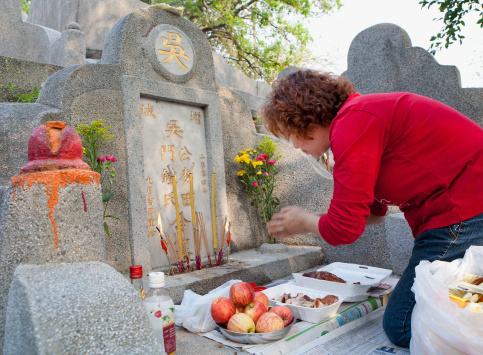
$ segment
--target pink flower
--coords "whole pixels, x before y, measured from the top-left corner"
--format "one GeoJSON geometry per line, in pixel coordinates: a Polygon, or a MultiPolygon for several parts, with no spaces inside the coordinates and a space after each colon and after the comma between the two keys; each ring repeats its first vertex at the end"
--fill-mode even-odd
{"type": "Polygon", "coordinates": [[[258,187],[258,182],[256,181],[254,181],[250,184],[254,187],[258,187]]]}
{"type": "Polygon", "coordinates": [[[108,155],[107,157],[106,155],[106,160],[114,163],[115,161],[116,163],[117,159],[114,155],[108,155]]]}
{"type": "Polygon", "coordinates": [[[258,155],[255,160],[260,161],[266,161],[268,158],[269,157],[268,154],[264,153],[263,153],[259,155],[258,155]]]}
{"type": "Polygon", "coordinates": [[[113,163],[117,161],[117,158],[113,155],[105,155],[98,157],[97,161],[100,163],[108,162],[108,161],[113,163]]]}
{"type": "Polygon", "coordinates": [[[271,159],[267,161],[267,164],[271,165],[275,165],[276,161],[277,160],[271,159]]]}
{"type": "Polygon", "coordinates": [[[263,175],[267,177],[268,176],[269,176],[268,172],[264,172],[263,175]]]}

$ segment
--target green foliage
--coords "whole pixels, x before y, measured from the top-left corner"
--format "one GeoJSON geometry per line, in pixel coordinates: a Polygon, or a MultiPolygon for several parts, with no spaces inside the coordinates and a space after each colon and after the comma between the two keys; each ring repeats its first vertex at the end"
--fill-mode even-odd
{"type": "Polygon", "coordinates": [[[27,14],[29,14],[31,3],[32,0],[20,0],[21,7],[23,12],[27,14]]]}
{"type": "Polygon", "coordinates": [[[100,155],[101,150],[103,150],[108,142],[112,141],[115,137],[110,131],[112,127],[108,125],[102,120],[94,120],[87,124],[77,124],[76,130],[82,138],[83,146],[83,154],[89,166],[101,175],[102,197],[102,201],[104,205],[103,217],[104,221],[103,225],[106,235],[110,236],[109,224],[105,221],[109,218],[114,219],[120,219],[107,213],[108,206],[114,195],[112,189],[113,181],[116,176],[116,172],[113,165],[117,160],[115,156],[111,155],[100,155]]]}
{"type": "Polygon", "coordinates": [[[87,124],[77,124],[76,129],[82,139],[84,150],[84,155],[89,166],[95,171],[102,174],[103,165],[101,161],[99,161],[100,151],[103,146],[114,139],[114,135],[110,131],[112,127],[108,125],[107,126],[103,120],[94,120],[87,124]]]}
{"type": "Polygon", "coordinates": [[[36,102],[38,98],[40,93],[40,89],[38,88],[34,88],[32,91],[20,94],[18,96],[17,102],[22,103],[32,103],[36,102]]]}
{"type": "MultiPolygon", "coordinates": [[[[255,149],[251,148],[241,151],[234,157],[234,162],[238,164],[240,168],[236,174],[245,191],[249,196],[252,205],[256,207],[261,218],[264,223],[270,221],[280,203],[279,199],[273,196],[273,192],[275,185],[278,172],[276,165],[276,144],[266,135],[255,149]]],[[[273,242],[272,237],[269,241],[273,242]]]]}
{"type": "Polygon", "coordinates": [[[162,3],[177,7],[184,6],[184,16],[196,24],[206,35],[213,48],[222,55],[231,63],[238,67],[250,77],[271,82],[279,72],[288,66],[300,64],[302,60],[310,56],[308,45],[310,41],[309,33],[302,21],[308,17],[327,12],[341,5],[341,0],[197,0],[182,1],[178,0],[142,0],[148,3],[162,3]]]}
{"type": "Polygon", "coordinates": [[[439,21],[443,21],[443,26],[440,31],[440,32],[430,38],[431,44],[429,50],[433,55],[443,47],[447,48],[452,44],[457,41],[461,44],[465,36],[460,33],[465,24],[463,18],[468,14],[472,12],[476,12],[480,15],[476,23],[483,29],[483,4],[481,0],[420,0],[419,3],[423,8],[425,7],[429,8],[434,5],[438,7],[439,11],[444,14],[443,17],[436,19],[439,21]]]}
{"type": "Polygon", "coordinates": [[[276,143],[267,136],[264,136],[264,137],[260,142],[258,146],[258,150],[269,155],[269,157],[274,157],[276,152],[276,143]]]}
{"type": "Polygon", "coordinates": [[[36,102],[40,93],[40,88],[35,88],[30,91],[23,91],[14,84],[12,83],[8,83],[4,85],[0,85],[0,97],[4,100],[8,102],[29,103],[36,102]]]}

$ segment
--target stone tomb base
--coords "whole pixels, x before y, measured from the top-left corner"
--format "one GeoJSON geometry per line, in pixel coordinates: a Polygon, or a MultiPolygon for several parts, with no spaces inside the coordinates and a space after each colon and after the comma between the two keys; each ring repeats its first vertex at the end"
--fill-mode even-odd
{"type": "Polygon", "coordinates": [[[302,271],[322,264],[324,260],[322,251],[320,247],[310,246],[289,246],[286,251],[266,253],[255,249],[246,250],[234,253],[230,255],[229,262],[217,267],[199,270],[188,273],[173,276],[166,279],[166,287],[174,302],[180,304],[185,290],[190,289],[199,294],[205,294],[229,280],[238,279],[248,282],[254,282],[260,285],[266,284],[272,281],[291,275],[291,273],[302,271]]]}

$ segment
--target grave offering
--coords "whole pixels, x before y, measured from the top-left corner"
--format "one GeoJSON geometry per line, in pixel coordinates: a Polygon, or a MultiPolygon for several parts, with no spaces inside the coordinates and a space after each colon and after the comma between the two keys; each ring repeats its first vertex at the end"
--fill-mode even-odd
{"type": "Polygon", "coordinates": [[[268,308],[265,304],[266,295],[261,291],[256,292],[252,284],[245,282],[240,282],[233,284],[230,288],[230,298],[222,297],[216,298],[211,305],[211,316],[219,326],[218,328],[225,337],[236,342],[248,344],[260,344],[265,343],[283,338],[288,332],[294,321],[294,316],[292,312],[289,308],[282,306],[268,308]],[[257,298],[262,300],[262,302],[257,301],[254,297],[257,292],[257,298]]]}

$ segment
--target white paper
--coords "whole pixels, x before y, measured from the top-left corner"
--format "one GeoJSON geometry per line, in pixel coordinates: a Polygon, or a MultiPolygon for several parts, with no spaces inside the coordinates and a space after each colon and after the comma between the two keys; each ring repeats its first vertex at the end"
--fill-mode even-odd
{"type": "Polygon", "coordinates": [[[385,308],[381,308],[371,313],[364,317],[349,323],[305,345],[298,351],[292,354],[297,355],[347,355],[351,354],[365,355],[388,354],[401,354],[408,355],[410,350],[400,348],[392,344],[387,337],[382,327],[382,320],[385,308]]]}

